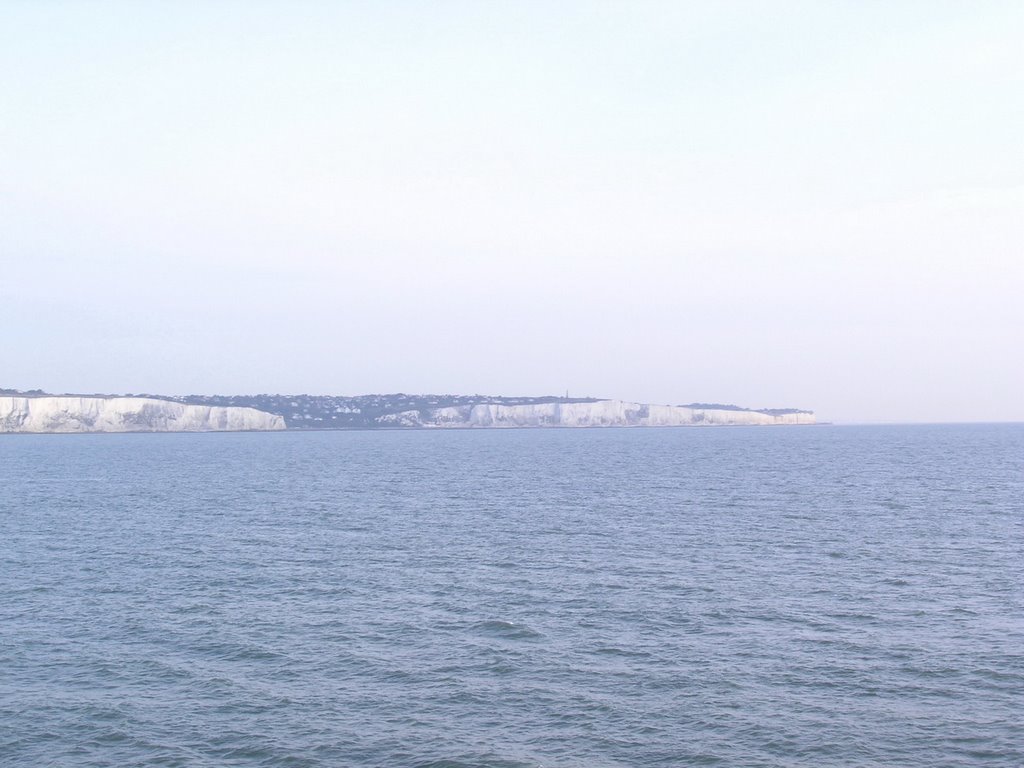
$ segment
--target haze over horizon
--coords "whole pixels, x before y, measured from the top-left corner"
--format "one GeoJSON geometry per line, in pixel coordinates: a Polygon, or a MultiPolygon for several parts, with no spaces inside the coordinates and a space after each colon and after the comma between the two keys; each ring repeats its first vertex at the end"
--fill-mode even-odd
{"type": "Polygon", "coordinates": [[[8,331],[0,367],[0,387],[83,392],[357,394],[383,392],[598,396],[656,403],[712,402],[813,409],[824,422],[1024,421],[1024,52],[1024,5],[1013,3],[522,3],[7,3],[0,35],[0,323],[8,331]]]}

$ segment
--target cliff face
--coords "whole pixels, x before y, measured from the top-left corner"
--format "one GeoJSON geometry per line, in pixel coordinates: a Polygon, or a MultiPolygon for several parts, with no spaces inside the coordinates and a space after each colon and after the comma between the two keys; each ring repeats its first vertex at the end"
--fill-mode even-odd
{"type": "Polygon", "coordinates": [[[731,409],[696,408],[684,406],[648,405],[615,400],[602,400],[594,402],[552,403],[522,405],[482,404],[400,412],[383,416],[376,421],[383,426],[452,428],[467,427],[588,427],[740,425],[775,425],[814,424],[816,420],[813,413],[802,411],[779,413],[731,409]]]}
{"type": "Polygon", "coordinates": [[[0,432],[38,433],[111,432],[194,432],[217,431],[261,431],[286,429],[283,417],[252,408],[191,405],[153,398],[52,396],[32,397],[0,396],[0,432]]]}
{"type": "MultiPolygon", "coordinates": [[[[355,426],[360,428],[391,427],[420,428],[529,427],[623,427],[815,424],[815,414],[805,411],[759,411],[723,406],[696,404],[689,406],[649,405],[618,400],[602,400],[509,402],[463,402],[448,397],[448,403],[432,407],[407,408],[410,403],[398,403],[392,412],[372,412],[355,414],[363,417],[355,426]]],[[[182,402],[149,397],[29,396],[0,394],[0,432],[46,433],[57,432],[181,432],[285,430],[285,416],[249,406],[182,402]]],[[[306,421],[297,420],[297,428],[309,428],[306,421]]],[[[373,396],[387,401],[389,396],[373,396]]]]}

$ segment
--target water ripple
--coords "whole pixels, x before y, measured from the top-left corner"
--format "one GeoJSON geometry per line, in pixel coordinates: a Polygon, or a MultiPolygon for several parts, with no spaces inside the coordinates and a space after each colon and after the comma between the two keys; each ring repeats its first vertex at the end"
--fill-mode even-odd
{"type": "Polygon", "coordinates": [[[0,766],[416,766],[420,768],[620,766],[1019,766],[1024,764],[1024,427],[1018,426],[863,428],[74,436],[4,438],[0,448],[0,766]]]}

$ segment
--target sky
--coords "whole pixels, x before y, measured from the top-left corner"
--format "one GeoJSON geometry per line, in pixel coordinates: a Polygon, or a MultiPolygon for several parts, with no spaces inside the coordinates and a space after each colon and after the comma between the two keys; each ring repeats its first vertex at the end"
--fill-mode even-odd
{"type": "Polygon", "coordinates": [[[0,387],[60,392],[357,394],[379,392],[600,396],[656,403],[715,402],[814,409],[821,420],[839,422],[1024,421],[1024,13],[1021,2],[304,2],[0,2],[0,387]]]}

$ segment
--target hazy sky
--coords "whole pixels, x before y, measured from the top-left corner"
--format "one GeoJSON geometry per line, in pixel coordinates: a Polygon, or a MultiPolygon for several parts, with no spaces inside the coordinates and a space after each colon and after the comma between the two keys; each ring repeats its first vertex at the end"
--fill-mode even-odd
{"type": "Polygon", "coordinates": [[[195,393],[268,392],[355,394],[378,391],[596,395],[665,403],[700,401],[814,408],[822,419],[839,421],[1024,420],[1024,2],[404,2],[0,2],[0,386],[67,391],[195,393]]]}

